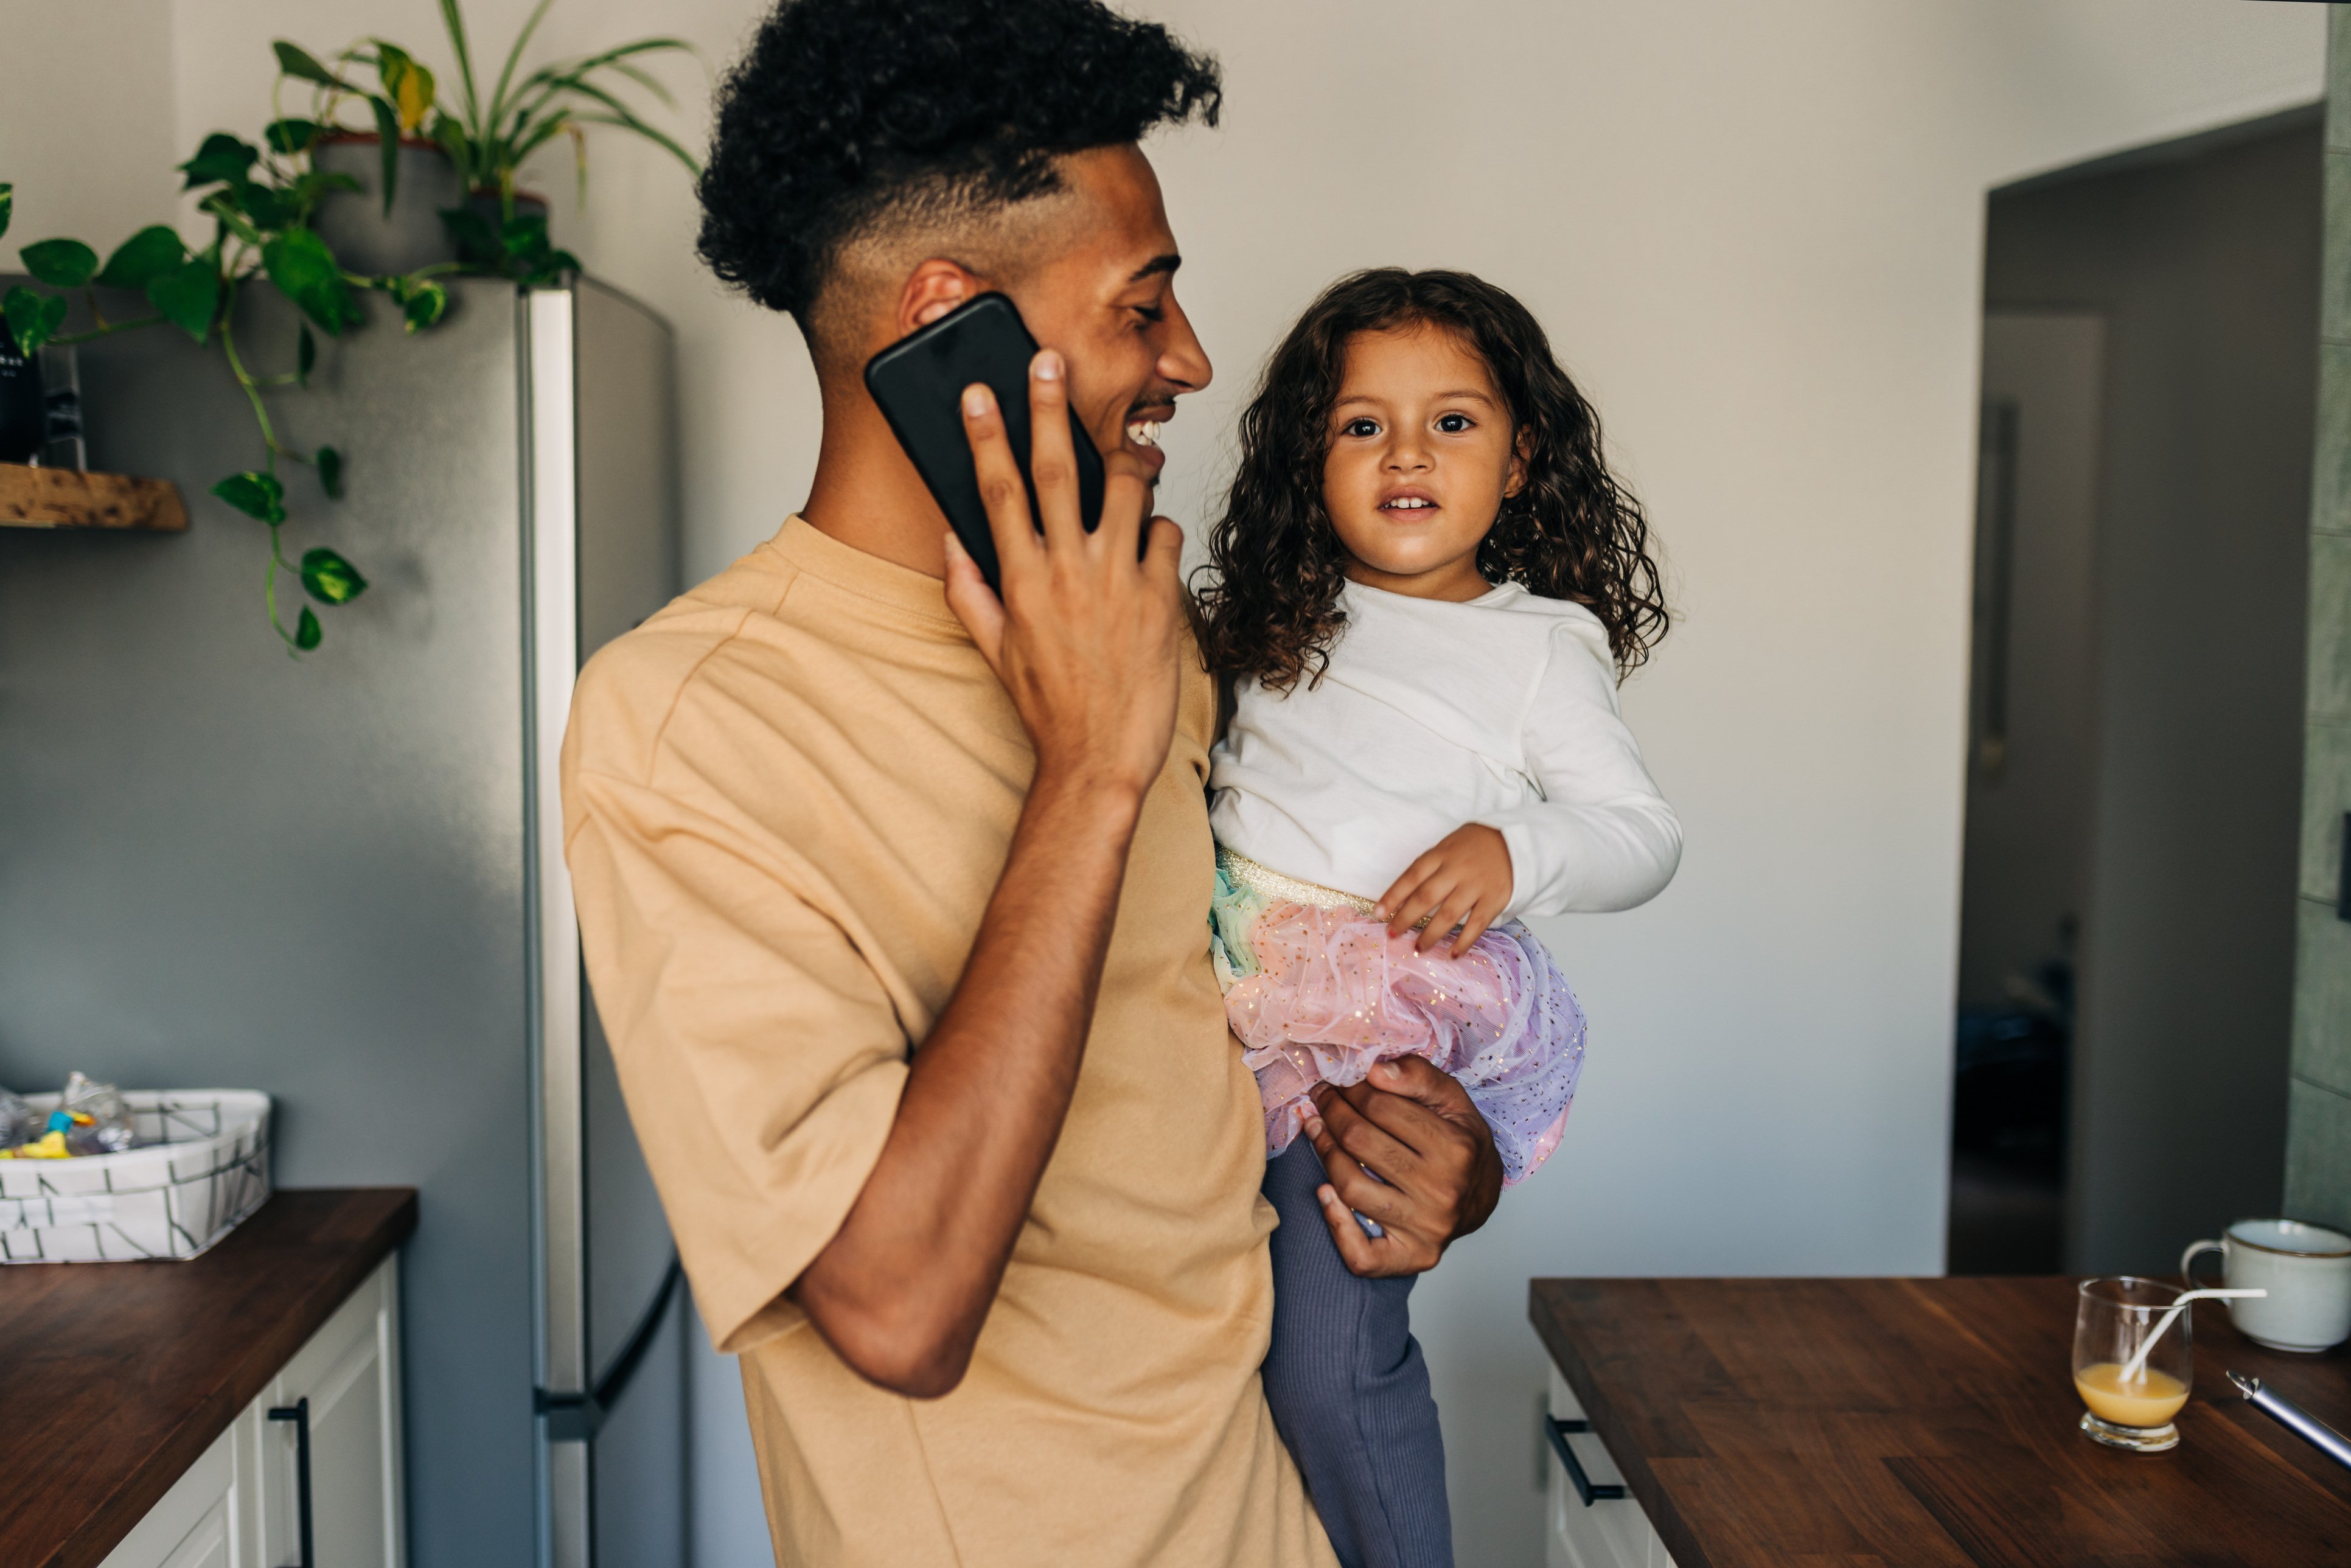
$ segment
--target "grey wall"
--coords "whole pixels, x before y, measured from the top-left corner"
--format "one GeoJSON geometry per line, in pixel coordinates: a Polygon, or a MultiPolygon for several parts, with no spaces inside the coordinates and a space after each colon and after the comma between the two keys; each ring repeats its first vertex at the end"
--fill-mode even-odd
{"type": "Polygon", "coordinates": [[[2099,310],[2109,321],[2097,541],[2095,787],[2076,1067],[2069,1251],[2083,1270],[2168,1269],[2187,1239],[2279,1205],[2294,938],[2292,906],[2300,786],[2305,565],[2319,258],[2319,133],[2314,117],[2257,138],[1993,198],[1987,243],[1987,307],[2099,310]]]}
{"type": "Polygon", "coordinates": [[[2291,902],[2299,932],[2285,1201],[2291,1214],[2338,1226],[2351,1226],[2351,925],[2337,917],[2344,813],[2351,810],[2351,6],[2331,9],[2328,111],[2325,132],[2325,257],[2319,356],[2320,408],[2307,545],[2310,573],[2306,747],[2299,897],[2291,902]]]}

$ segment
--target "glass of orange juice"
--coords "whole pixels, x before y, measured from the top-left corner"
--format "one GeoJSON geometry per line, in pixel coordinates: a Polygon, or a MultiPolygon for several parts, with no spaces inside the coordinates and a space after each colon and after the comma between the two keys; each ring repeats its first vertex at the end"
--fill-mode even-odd
{"type": "Polygon", "coordinates": [[[2104,1445],[2138,1452],[2159,1452],[2177,1447],[2179,1436],[2172,1418],[2187,1401],[2192,1378],[2191,1312],[2183,1312],[2164,1330],[2141,1366],[2133,1371],[2129,1364],[2182,1292],[2180,1288],[2154,1280],[2126,1276],[2088,1280],[2079,1286],[2072,1370],[2076,1389],[2086,1407],[2079,1429],[2104,1445]]]}

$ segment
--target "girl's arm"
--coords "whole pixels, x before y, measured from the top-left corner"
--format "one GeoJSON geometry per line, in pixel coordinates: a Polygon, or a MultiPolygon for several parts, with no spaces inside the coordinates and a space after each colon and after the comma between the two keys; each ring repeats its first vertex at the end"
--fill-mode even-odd
{"type": "Polygon", "coordinates": [[[1679,822],[1650,778],[1633,736],[1619,716],[1613,669],[1575,622],[1562,622],[1552,633],[1550,657],[1534,695],[1525,731],[1527,762],[1545,799],[1482,819],[1501,834],[1510,852],[1513,885],[1509,904],[1497,919],[1627,909],[1646,902],[1666,887],[1677,867],[1681,845],[1679,822]]]}

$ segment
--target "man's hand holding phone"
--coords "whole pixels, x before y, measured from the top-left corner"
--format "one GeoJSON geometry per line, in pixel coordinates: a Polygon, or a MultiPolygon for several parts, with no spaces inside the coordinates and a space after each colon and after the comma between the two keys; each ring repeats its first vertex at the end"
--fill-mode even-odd
{"type": "Polygon", "coordinates": [[[1183,600],[1178,568],[1183,532],[1170,519],[1147,515],[1152,490],[1140,465],[1123,452],[1108,456],[1100,528],[1083,528],[1063,361],[1044,349],[1029,361],[1030,465],[1037,497],[1035,515],[996,399],[984,383],[966,388],[960,406],[1001,571],[1000,599],[951,531],[947,535],[946,599],[1009,694],[1038,754],[1038,786],[1072,787],[1138,801],[1164,766],[1176,720],[1183,600]]]}

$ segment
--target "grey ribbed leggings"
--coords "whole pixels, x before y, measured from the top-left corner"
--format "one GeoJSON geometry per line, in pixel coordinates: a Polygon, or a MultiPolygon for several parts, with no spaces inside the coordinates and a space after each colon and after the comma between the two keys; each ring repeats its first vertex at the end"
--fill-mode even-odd
{"type": "Polygon", "coordinates": [[[1311,1144],[1302,1134],[1268,1165],[1262,1188],[1281,1219],[1270,1241],[1275,1293],[1271,1341],[1263,1366],[1264,1389],[1278,1429],[1294,1458],[1343,1568],[1451,1568],[1453,1562],[1441,1435],[1425,1359],[1409,1329],[1408,1302],[1414,1278],[1363,1279],[1349,1271],[1331,1237],[1315,1193],[1326,1175],[1311,1144]]]}

